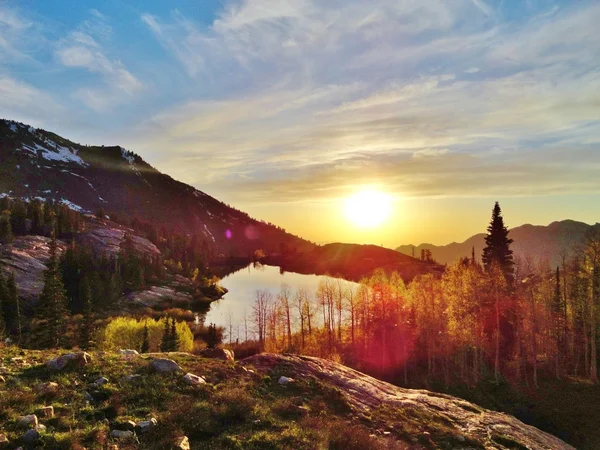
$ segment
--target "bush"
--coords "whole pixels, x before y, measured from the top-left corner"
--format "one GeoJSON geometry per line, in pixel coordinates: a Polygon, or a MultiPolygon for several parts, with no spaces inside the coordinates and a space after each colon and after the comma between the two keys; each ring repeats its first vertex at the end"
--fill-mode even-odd
{"type": "MultiPolygon", "coordinates": [[[[140,320],[128,317],[118,317],[111,320],[104,330],[101,347],[105,350],[114,350],[128,348],[140,350],[143,340],[144,327],[147,323],[149,332],[149,352],[160,352],[160,345],[163,336],[165,319],[153,319],[147,318],[140,320]]],[[[193,343],[194,337],[189,327],[186,322],[177,322],[176,327],[179,343],[179,351],[190,352],[193,348],[193,343]]]]}

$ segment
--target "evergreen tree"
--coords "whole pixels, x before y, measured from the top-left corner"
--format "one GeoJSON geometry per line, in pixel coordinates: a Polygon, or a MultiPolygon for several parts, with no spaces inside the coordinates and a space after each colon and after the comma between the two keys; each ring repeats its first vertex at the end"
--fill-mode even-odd
{"type": "Polygon", "coordinates": [[[144,326],[143,337],[142,345],[141,346],[141,353],[148,353],[150,347],[149,338],[149,330],[147,322],[146,322],[144,326]]]}
{"type": "Polygon", "coordinates": [[[13,239],[12,227],[11,225],[10,216],[7,214],[2,214],[0,217],[0,244],[5,244],[10,243],[13,239]]]}
{"type": "Polygon", "coordinates": [[[0,270],[0,337],[4,335],[6,331],[6,323],[4,319],[4,304],[7,300],[7,289],[5,281],[0,270]]]}
{"type": "Polygon", "coordinates": [[[65,319],[67,312],[67,301],[66,294],[59,269],[58,262],[56,237],[53,234],[50,246],[50,256],[44,276],[44,286],[36,312],[36,346],[46,348],[58,347],[60,343],[60,338],[64,330],[65,319]]]}
{"type": "Polygon", "coordinates": [[[514,241],[508,238],[509,231],[504,224],[503,218],[501,214],[501,209],[497,201],[493,209],[491,222],[487,229],[487,234],[485,238],[486,246],[483,251],[482,260],[486,272],[490,272],[494,264],[497,264],[502,271],[509,285],[512,283],[514,275],[514,266],[513,253],[509,246],[514,241]]]}
{"type": "Polygon", "coordinates": [[[170,351],[170,340],[171,330],[168,316],[166,316],[164,320],[164,324],[163,335],[161,341],[160,348],[161,352],[166,352],[170,351]]]}
{"type": "Polygon", "coordinates": [[[176,322],[175,318],[172,318],[171,321],[170,339],[170,343],[171,351],[178,351],[179,349],[180,344],[179,339],[176,328],[176,322]]]}
{"type": "Polygon", "coordinates": [[[83,309],[82,311],[83,317],[80,336],[81,340],[81,347],[84,349],[90,349],[93,345],[93,323],[92,300],[91,290],[88,282],[85,277],[80,284],[80,292],[79,296],[83,309]]]}
{"type": "Polygon", "coordinates": [[[15,234],[20,235],[25,235],[27,232],[27,208],[25,203],[21,200],[17,200],[13,203],[10,217],[12,230],[15,234]]]}
{"type": "Polygon", "coordinates": [[[7,299],[5,313],[5,318],[9,330],[17,334],[17,344],[20,345],[22,336],[22,322],[21,315],[20,300],[18,296],[16,282],[13,274],[10,273],[6,281],[6,291],[7,299]]]}

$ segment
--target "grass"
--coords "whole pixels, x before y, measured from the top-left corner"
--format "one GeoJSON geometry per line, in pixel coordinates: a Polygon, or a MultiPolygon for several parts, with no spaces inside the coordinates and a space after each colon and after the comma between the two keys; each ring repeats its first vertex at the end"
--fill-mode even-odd
{"type": "MultiPolygon", "coordinates": [[[[269,449],[312,450],[316,449],[373,450],[415,448],[414,443],[402,442],[402,435],[397,443],[394,438],[377,432],[376,425],[361,422],[350,414],[350,409],[339,391],[313,378],[299,379],[294,383],[283,386],[276,383],[280,375],[288,374],[283,366],[270,372],[254,373],[246,372],[235,363],[206,359],[186,354],[170,354],[185,370],[205,377],[209,384],[197,386],[187,386],[180,375],[153,374],[148,368],[149,362],[143,357],[129,360],[114,354],[93,354],[93,362],[85,367],[57,373],[48,372],[43,363],[57,354],[56,352],[20,351],[14,348],[1,348],[0,364],[7,380],[0,387],[0,433],[5,433],[10,441],[2,450],[22,445],[21,437],[25,430],[18,422],[18,418],[46,406],[54,406],[55,417],[39,420],[48,427],[38,446],[47,449],[103,449],[113,442],[109,431],[118,424],[130,420],[137,422],[152,416],[157,418],[159,424],[148,432],[132,439],[118,442],[119,449],[168,449],[177,437],[188,436],[193,449],[269,449]],[[90,384],[101,376],[108,377],[109,383],[95,390],[96,401],[87,401],[84,395],[90,384]],[[43,395],[37,391],[36,386],[50,380],[60,385],[55,393],[43,395]],[[124,381],[123,377],[135,373],[143,375],[134,382],[124,381]],[[30,366],[20,364],[14,357],[23,358],[30,366]]],[[[416,448],[434,448],[420,443],[416,448]]]]}

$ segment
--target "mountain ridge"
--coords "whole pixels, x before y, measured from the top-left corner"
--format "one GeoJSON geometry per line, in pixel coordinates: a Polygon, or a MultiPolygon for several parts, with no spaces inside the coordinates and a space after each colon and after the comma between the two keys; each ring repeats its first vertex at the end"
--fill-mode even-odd
{"type": "MultiPolygon", "coordinates": [[[[600,223],[589,224],[571,219],[553,221],[547,225],[541,225],[525,224],[509,229],[509,237],[514,240],[512,247],[515,257],[525,259],[529,257],[539,263],[547,262],[553,266],[561,264],[563,255],[568,258],[575,252],[588,231],[593,228],[600,227],[600,223]]],[[[414,248],[416,258],[421,251],[427,249],[432,252],[432,257],[441,264],[450,264],[462,257],[470,257],[474,246],[476,259],[480,260],[485,243],[485,233],[478,233],[461,242],[454,242],[444,245],[436,245],[428,243],[422,243],[417,246],[411,245],[399,245],[395,250],[404,254],[411,255],[414,248]]]]}

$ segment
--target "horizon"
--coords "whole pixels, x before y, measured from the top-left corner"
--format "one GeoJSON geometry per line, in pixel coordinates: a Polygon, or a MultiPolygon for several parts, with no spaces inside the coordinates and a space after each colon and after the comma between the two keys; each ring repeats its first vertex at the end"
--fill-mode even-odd
{"type": "Polygon", "coordinates": [[[508,227],[570,219],[592,224],[599,221],[594,207],[600,200],[598,180],[600,125],[594,105],[600,80],[598,39],[594,27],[600,16],[600,5],[590,1],[573,3],[544,1],[496,4],[479,0],[458,0],[449,5],[431,0],[414,6],[381,0],[367,6],[351,1],[335,12],[321,1],[273,2],[266,0],[241,1],[173,2],[96,2],[54,5],[9,1],[0,5],[0,116],[52,131],[68,139],[98,145],[120,145],[139,154],[154,167],[260,219],[277,224],[288,231],[315,242],[371,243],[386,246],[459,243],[486,229],[494,201],[499,200],[508,227]],[[349,199],[371,190],[387,197],[372,213],[385,207],[386,213],[372,223],[361,223],[370,199],[347,207],[349,199]]]}

